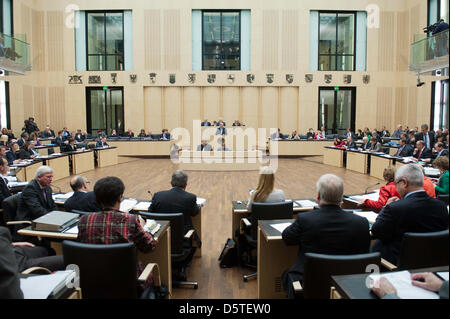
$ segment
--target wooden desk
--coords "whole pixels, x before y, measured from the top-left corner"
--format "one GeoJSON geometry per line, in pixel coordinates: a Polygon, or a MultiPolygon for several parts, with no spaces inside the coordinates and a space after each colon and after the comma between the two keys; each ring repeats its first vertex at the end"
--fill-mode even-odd
{"type": "Polygon", "coordinates": [[[143,141],[135,140],[108,140],[108,144],[111,146],[114,146],[118,148],[117,152],[118,156],[165,156],[169,157],[171,148],[173,141],[167,141],[147,140],[149,141],[141,140],[143,141]]]}
{"type": "Polygon", "coordinates": [[[345,149],[341,148],[329,147],[324,147],[323,162],[326,165],[328,165],[342,168],[343,166],[344,168],[344,159],[345,149]]]}
{"type": "Polygon", "coordinates": [[[52,149],[57,148],[58,152],[60,148],[55,145],[48,145],[48,144],[46,145],[37,146],[34,148],[40,155],[45,156],[49,155],[48,152],[49,149],[52,149]]]}
{"type": "Polygon", "coordinates": [[[283,272],[294,265],[298,257],[298,245],[287,246],[282,239],[280,232],[270,226],[270,224],[292,222],[295,220],[273,220],[269,221],[259,221],[258,225],[257,268],[257,273],[258,299],[279,299],[286,298],[286,294],[283,289],[281,278],[283,272]]]}
{"type": "MultiPolygon", "coordinates": [[[[332,284],[338,292],[342,298],[351,299],[379,299],[366,285],[366,279],[372,273],[367,273],[365,274],[348,275],[336,276],[332,276],[331,279],[332,284]]],[[[427,268],[423,269],[409,270],[411,273],[426,272],[433,272],[448,271],[450,267],[446,266],[441,267],[427,268]]]]}
{"type": "MultiPolygon", "coordinates": [[[[172,290],[172,280],[171,273],[172,275],[171,262],[171,243],[170,226],[168,221],[159,221],[161,228],[154,236],[158,243],[155,249],[148,253],[144,253],[138,252],[138,259],[145,264],[150,263],[157,263],[159,267],[162,284],[166,284],[171,294],[172,290]]],[[[57,255],[62,255],[62,240],[77,240],[77,234],[68,234],[57,232],[52,232],[36,231],[31,229],[31,225],[18,231],[19,234],[26,236],[40,237],[49,239],[51,243],[51,246],[55,251],[57,255]]]]}
{"type": "Polygon", "coordinates": [[[94,153],[91,149],[86,151],[80,152],[75,152],[69,153],[72,158],[72,164],[73,174],[76,175],[95,169],[95,164],[94,153]]]}
{"type": "Polygon", "coordinates": [[[97,153],[97,159],[98,167],[100,168],[115,165],[119,164],[118,163],[118,149],[119,148],[110,146],[111,147],[101,148],[94,148],[97,153]]]}
{"type": "Polygon", "coordinates": [[[347,150],[347,157],[346,168],[350,170],[358,172],[363,174],[367,174],[368,172],[368,165],[370,154],[366,152],[347,150]]]}
{"type": "Polygon", "coordinates": [[[194,151],[180,151],[178,168],[184,170],[207,171],[238,171],[259,170],[261,165],[263,162],[263,155],[261,151],[214,151],[210,152],[194,151]]]}
{"type": "Polygon", "coordinates": [[[269,144],[270,150],[271,155],[286,156],[319,156],[324,155],[325,150],[324,147],[327,146],[333,146],[334,140],[282,140],[274,141],[270,140],[269,144]],[[273,150],[277,150],[277,154],[273,154],[273,150]]]}
{"type": "Polygon", "coordinates": [[[394,160],[393,158],[388,158],[383,156],[372,154],[370,158],[370,176],[377,178],[381,180],[384,180],[383,175],[384,169],[388,167],[389,166],[393,166],[394,160]]]}
{"type": "Polygon", "coordinates": [[[42,139],[43,138],[39,139],[39,141],[41,145],[45,145],[52,144],[52,142],[56,139],[54,138],[48,138],[42,139]]]}
{"type": "Polygon", "coordinates": [[[46,165],[50,166],[54,171],[54,180],[57,180],[68,177],[70,176],[69,159],[69,158],[68,154],[60,154],[62,155],[46,157],[45,158],[46,165]]]}
{"type": "Polygon", "coordinates": [[[43,165],[43,161],[36,161],[31,163],[24,166],[15,166],[16,168],[16,176],[21,182],[30,181],[35,178],[35,175],[38,168],[43,165]]]}

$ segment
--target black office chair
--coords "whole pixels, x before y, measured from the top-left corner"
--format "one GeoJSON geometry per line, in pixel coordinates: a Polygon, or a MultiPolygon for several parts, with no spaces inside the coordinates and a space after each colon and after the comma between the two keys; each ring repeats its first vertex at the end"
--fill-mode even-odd
{"type": "Polygon", "coordinates": [[[437,194],[437,199],[442,201],[447,205],[449,205],[449,194],[437,194]]]}
{"type": "Polygon", "coordinates": [[[26,224],[31,225],[31,221],[16,221],[16,215],[19,204],[22,199],[22,195],[23,194],[19,193],[6,198],[2,203],[3,213],[3,217],[6,225],[9,229],[11,233],[13,241],[20,241],[23,239],[17,233],[17,229],[18,229],[17,225],[22,225],[26,224]]]}
{"type": "MultiPolygon", "coordinates": [[[[238,254],[241,258],[243,252],[245,252],[247,259],[243,266],[255,269],[256,267],[256,262],[252,256],[252,251],[257,248],[257,242],[258,220],[265,220],[288,219],[293,219],[293,204],[292,200],[287,202],[263,203],[252,203],[251,213],[248,218],[243,218],[241,222],[243,235],[243,240],[242,245],[245,247],[238,247],[238,254]]],[[[257,274],[256,272],[243,276],[243,280],[246,281],[251,278],[256,278],[257,274]]]]}
{"type": "Polygon", "coordinates": [[[155,264],[148,264],[139,278],[136,278],[137,262],[137,256],[135,246],[131,243],[111,244],[107,245],[95,244],[88,244],[71,241],[63,241],[62,245],[64,262],[65,266],[72,265],[78,266],[82,297],[88,299],[115,299],[138,298],[138,283],[146,281],[151,273],[154,272],[154,286],[160,286],[159,267],[155,264]]]}
{"type": "Polygon", "coordinates": [[[396,266],[383,259],[382,261],[382,265],[389,270],[405,269],[416,269],[450,265],[449,264],[449,229],[443,231],[423,233],[405,233],[403,239],[399,257],[396,266]]]}
{"type": "Polygon", "coordinates": [[[344,255],[334,255],[310,253],[305,253],[304,272],[302,285],[297,281],[293,283],[295,294],[302,294],[305,299],[330,299],[331,293],[331,276],[342,275],[361,274],[367,272],[367,266],[372,265],[380,266],[381,260],[380,252],[375,253],[344,255]]]}
{"type": "Polygon", "coordinates": [[[186,281],[186,268],[190,266],[193,257],[196,249],[192,244],[192,240],[195,230],[191,230],[184,234],[184,215],[181,213],[162,213],[140,212],[139,214],[147,219],[162,220],[170,221],[171,233],[171,255],[173,279],[172,282],[172,287],[190,286],[197,290],[198,286],[198,282],[190,281],[186,281]]]}

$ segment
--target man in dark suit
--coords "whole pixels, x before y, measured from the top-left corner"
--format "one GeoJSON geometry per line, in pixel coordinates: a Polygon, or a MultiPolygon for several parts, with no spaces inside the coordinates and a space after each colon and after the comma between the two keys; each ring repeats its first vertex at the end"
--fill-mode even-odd
{"type": "Polygon", "coordinates": [[[357,147],[352,137],[347,137],[347,143],[346,145],[347,149],[357,149],[357,147]]]}
{"type": "Polygon", "coordinates": [[[425,147],[425,142],[422,140],[420,140],[416,142],[416,148],[414,151],[413,157],[418,160],[428,160],[428,161],[433,157],[432,152],[430,149],[425,147]]]}
{"type": "Polygon", "coordinates": [[[29,138],[29,134],[25,132],[21,134],[21,138],[18,140],[17,141],[17,145],[18,143],[19,147],[21,147],[27,142],[29,138]]]}
{"type": "Polygon", "coordinates": [[[9,169],[8,161],[4,157],[0,157],[0,207],[2,207],[3,200],[10,196],[11,196],[10,190],[9,189],[7,185],[8,181],[3,177],[8,175],[9,169]]]}
{"type": "Polygon", "coordinates": [[[78,129],[77,132],[74,137],[75,141],[79,143],[84,141],[85,140],[85,136],[82,134],[81,129],[78,129]]]}
{"type": "Polygon", "coordinates": [[[64,135],[64,133],[61,129],[58,133],[58,135],[55,139],[55,141],[56,145],[61,147],[63,146],[66,139],[64,135]]]}
{"type": "MultiPolygon", "coordinates": [[[[149,208],[149,212],[162,213],[183,213],[184,217],[184,231],[185,233],[191,229],[194,229],[191,218],[191,216],[195,216],[199,213],[200,209],[197,203],[197,199],[196,195],[186,192],[188,176],[183,170],[177,170],[173,173],[171,183],[172,189],[155,193],[152,199],[152,202],[149,208]]],[[[198,235],[194,238],[199,241],[198,235]]]]}
{"type": "Polygon", "coordinates": [[[434,132],[428,130],[428,126],[427,124],[423,124],[421,127],[421,132],[416,134],[416,141],[420,140],[424,141],[425,145],[425,147],[431,150],[435,143],[435,137],[434,132]]]}
{"type": "Polygon", "coordinates": [[[97,141],[96,146],[98,148],[106,147],[109,146],[107,142],[107,141],[106,137],[103,137],[101,138],[97,141]]]}
{"type": "Polygon", "coordinates": [[[201,126],[211,126],[211,124],[206,118],[201,124],[201,126]]]}
{"type": "Polygon", "coordinates": [[[69,142],[67,145],[63,146],[63,152],[75,152],[77,150],[77,146],[75,145],[75,141],[72,137],[71,139],[70,137],[69,142]]]}
{"type": "Polygon", "coordinates": [[[227,135],[227,132],[225,127],[224,126],[223,121],[221,124],[220,122],[218,129],[217,127],[216,135],[227,135]]]}
{"type": "Polygon", "coordinates": [[[87,212],[98,212],[102,210],[97,205],[94,192],[88,190],[88,180],[84,177],[80,176],[76,176],[71,179],[70,184],[71,187],[74,192],[74,194],[64,202],[64,207],[66,211],[70,211],[77,210],[87,212]]]}
{"type": "Polygon", "coordinates": [[[41,136],[42,138],[46,138],[55,137],[55,134],[53,130],[51,130],[49,125],[47,125],[45,130],[41,132],[41,136]]]}
{"type": "Polygon", "coordinates": [[[8,229],[4,227],[0,227],[0,299],[23,299],[23,293],[20,288],[20,282],[18,266],[15,257],[11,242],[11,235],[8,229]]]}
{"type": "Polygon", "coordinates": [[[346,131],[345,135],[347,139],[347,137],[352,137],[353,141],[355,139],[355,135],[354,132],[352,132],[350,128],[347,128],[346,131]]]}
{"type": "Polygon", "coordinates": [[[284,272],[282,278],[284,287],[288,297],[293,298],[294,294],[292,287],[292,283],[298,280],[302,281],[304,270],[304,254],[310,252],[314,253],[343,255],[348,254],[359,254],[368,252],[370,243],[369,223],[366,219],[345,211],[340,208],[344,192],[344,182],[338,177],[331,174],[321,176],[317,183],[317,199],[320,209],[304,213],[298,214],[295,222],[283,231],[282,236],[285,243],[289,245],[299,245],[299,252],[298,259],[295,265],[288,270],[284,272]]]}
{"type": "Polygon", "coordinates": [[[161,140],[170,140],[171,138],[170,134],[167,129],[163,129],[162,132],[161,136],[161,140]]]}
{"type": "Polygon", "coordinates": [[[400,146],[398,150],[395,155],[395,156],[400,157],[408,157],[412,156],[414,151],[413,147],[409,144],[407,143],[406,139],[401,139],[400,142],[400,146]]]}
{"type": "Polygon", "coordinates": [[[212,146],[209,144],[208,144],[206,140],[202,140],[200,145],[197,146],[197,151],[212,151],[212,146]]]}
{"type": "Polygon", "coordinates": [[[434,159],[436,159],[440,157],[441,156],[445,156],[449,157],[449,153],[447,149],[444,148],[444,144],[441,142],[437,142],[435,145],[435,150],[436,154],[434,155],[434,159]]]}
{"type": "Polygon", "coordinates": [[[367,136],[364,136],[363,139],[363,144],[361,148],[364,151],[369,151],[371,147],[371,144],[367,136]]]}
{"type": "MultiPolygon", "coordinates": [[[[48,166],[42,166],[37,169],[35,177],[36,178],[29,182],[22,192],[22,197],[19,203],[16,216],[16,220],[33,220],[57,209],[52,197],[52,190],[50,186],[53,180],[53,169],[48,166]]],[[[19,226],[23,228],[23,225],[19,226]]]]}
{"type": "Polygon", "coordinates": [[[409,164],[401,167],[396,171],[395,180],[398,192],[403,199],[399,200],[395,197],[389,200],[387,204],[380,212],[376,220],[371,229],[372,235],[377,240],[371,248],[371,250],[380,252],[383,258],[396,265],[399,256],[404,233],[409,232],[415,232],[420,233],[440,231],[448,228],[449,224],[449,217],[446,206],[442,201],[434,199],[427,195],[423,188],[424,182],[424,176],[421,169],[417,165],[409,164]]]}

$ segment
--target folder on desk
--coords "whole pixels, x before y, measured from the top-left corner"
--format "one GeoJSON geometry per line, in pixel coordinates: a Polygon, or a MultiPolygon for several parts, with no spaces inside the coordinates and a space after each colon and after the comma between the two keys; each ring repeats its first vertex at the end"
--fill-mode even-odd
{"type": "Polygon", "coordinates": [[[32,229],[39,231],[49,231],[60,232],[72,226],[78,222],[79,218],[79,214],[72,213],[60,211],[52,211],[32,221],[32,229]]]}

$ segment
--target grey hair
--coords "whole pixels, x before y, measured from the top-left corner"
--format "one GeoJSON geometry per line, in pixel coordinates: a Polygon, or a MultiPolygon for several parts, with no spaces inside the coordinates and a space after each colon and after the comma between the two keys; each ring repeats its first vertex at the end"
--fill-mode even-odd
{"type": "Polygon", "coordinates": [[[74,176],[70,182],[70,185],[73,191],[77,191],[83,187],[83,184],[85,184],[87,180],[85,177],[81,176],[74,176]]]}
{"type": "Polygon", "coordinates": [[[417,165],[413,164],[409,164],[399,167],[395,174],[395,180],[396,182],[403,178],[407,180],[410,185],[419,187],[423,187],[424,183],[424,175],[421,168],[417,165]]]}
{"type": "Polygon", "coordinates": [[[323,201],[328,203],[339,204],[342,202],[344,191],[344,183],[342,179],[335,175],[331,174],[326,174],[321,176],[317,182],[316,185],[317,192],[320,194],[320,199],[323,201]]]}
{"type": "Polygon", "coordinates": [[[181,170],[177,170],[173,173],[172,177],[171,184],[173,187],[179,187],[183,188],[186,186],[188,178],[188,176],[185,171],[181,170]]]}
{"type": "Polygon", "coordinates": [[[37,178],[49,173],[53,173],[55,171],[49,166],[43,165],[37,169],[35,174],[35,178],[37,178]]]}

